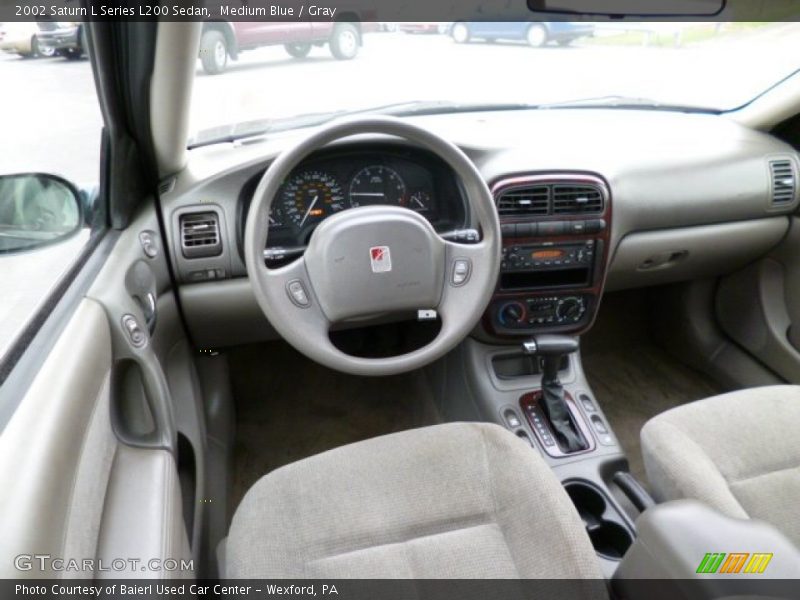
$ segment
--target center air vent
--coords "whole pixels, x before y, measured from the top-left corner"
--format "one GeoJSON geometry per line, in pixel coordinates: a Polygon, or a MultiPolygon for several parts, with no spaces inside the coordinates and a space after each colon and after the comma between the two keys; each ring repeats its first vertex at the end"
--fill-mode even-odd
{"type": "Polygon", "coordinates": [[[550,186],[546,185],[536,185],[523,188],[514,188],[501,193],[497,200],[498,211],[500,216],[543,216],[549,214],[550,202],[550,186]]]}
{"type": "Polygon", "coordinates": [[[558,215],[573,215],[596,214],[601,213],[603,209],[603,198],[601,193],[596,187],[587,185],[563,185],[559,184],[553,186],[553,214],[558,215]]]}
{"type": "Polygon", "coordinates": [[[793,203],[796,192],[796,178],[792,162],[789,160],[772,160],[770,163],[772,190],[771,204],[777,206],[793,203]]]}
{"type": "Polygon", "coordinates": [[[562,183],[532,183],[525,185],[511,186],[499,192],[496,199],[499,216],[504,217],[530,217],[543,216],[598,215],[604,212],[604,194],[600,184],[578,182],[567,179],[562,183]]]}
{"type": "Polygon", "coordinates": [[[218,215],[214,212],[203,212],[180,215],[180,224],[181,246],[184,257],[189,258],[195,258],[217,256],[222,253],[218,215]]]}

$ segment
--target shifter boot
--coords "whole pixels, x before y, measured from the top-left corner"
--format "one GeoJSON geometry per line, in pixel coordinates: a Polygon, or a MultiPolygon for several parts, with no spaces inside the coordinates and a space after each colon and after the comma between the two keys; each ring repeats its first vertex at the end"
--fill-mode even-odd
{"type": "Polygon", "coordinates": [[[572,421],[564,395],[564,389],[558,379],[542,381],[542,395],[541,406],[554,431],[556,439],[562,451],[566,453],[575,452],[586,449],[588,445],[572,421]]]}

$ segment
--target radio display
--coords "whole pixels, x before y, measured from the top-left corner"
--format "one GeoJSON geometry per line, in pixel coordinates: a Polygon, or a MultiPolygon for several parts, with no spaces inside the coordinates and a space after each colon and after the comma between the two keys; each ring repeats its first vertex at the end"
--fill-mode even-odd
{"type": "Polygon", "coordinates": [[[531,257],[534,259],[553,259],[562,257],[566,253],[561,249],[543,249],[541,250],[536,250],[531,253],[531,257]]]}

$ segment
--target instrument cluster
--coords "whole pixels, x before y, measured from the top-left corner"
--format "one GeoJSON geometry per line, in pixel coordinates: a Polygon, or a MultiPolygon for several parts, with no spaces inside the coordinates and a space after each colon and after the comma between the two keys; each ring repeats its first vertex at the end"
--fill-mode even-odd
{"type": "MultiPolygon", "coordinates": [[[[341,211],[379,204],[397,206],[418,212],[429,220],[437,231],[448,231],[466,226],[466,213],[465,202],[453,172],[442,160],[424,151],[405,147],[383,146],[360,149],[327,151],[313,155],[299,165],[285,181],[273,201],[269,217],[270,221],[269,246],[305,246],[314,230],[325,218],[341,211]]],[[[246,186],[242,193],[243,219],[258,181],[258,177],[246,186]]]]}

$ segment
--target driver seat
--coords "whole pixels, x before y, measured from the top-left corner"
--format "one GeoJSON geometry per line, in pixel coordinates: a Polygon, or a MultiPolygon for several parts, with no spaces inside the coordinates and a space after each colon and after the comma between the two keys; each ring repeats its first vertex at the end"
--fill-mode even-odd
{"type": "Polygon", "coordinates": [[[583,597],[606,597],[598,560],[578,513],[552,471],[530,446],[496,424],[454,423],[400,432],[341,447],[282,467],[260,479],[248,492],[234,515],[226,547],[225,578],[416,578],[478,578],[589,579],[583,597]]]}

